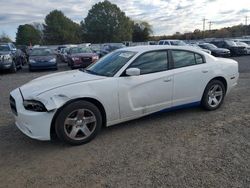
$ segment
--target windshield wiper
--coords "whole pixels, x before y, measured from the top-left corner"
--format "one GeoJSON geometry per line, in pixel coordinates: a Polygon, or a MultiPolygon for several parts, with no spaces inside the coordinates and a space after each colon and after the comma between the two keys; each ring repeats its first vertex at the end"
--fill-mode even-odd
{"type": "Polygon", "coordinates": [[[80,69],[81,71],[91,74],[95,75],[99,75],[99,74],[93,71],[86,69],[80,69]]]}

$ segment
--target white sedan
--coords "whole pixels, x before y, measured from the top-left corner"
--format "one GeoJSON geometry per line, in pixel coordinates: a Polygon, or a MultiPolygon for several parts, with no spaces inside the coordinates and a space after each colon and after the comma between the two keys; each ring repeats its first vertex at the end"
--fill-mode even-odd
{"type": "Polygon", "coordinates": [[[50,140],[54,134],[65,142],[75,145],[86,143],[96,136],[102,126],[109,126],[144,116],[167,109],[172,109],[189,106],[200,105],[209,110],[214,110],[220,107],[226,94],[236,85],[239,77],[238,68],[238,63],[233,60],[221,58],[216,58],[204,52],[192,47],[150,46],[138,46],[127,48],[119,49],[105,56],[96,63],[85,69],[62,72],[41,77],[29,82],[11,92],[10,97],[10,105],[14,115],[17,127],[25,134],[32,138],[40,140],[50,140]]]}

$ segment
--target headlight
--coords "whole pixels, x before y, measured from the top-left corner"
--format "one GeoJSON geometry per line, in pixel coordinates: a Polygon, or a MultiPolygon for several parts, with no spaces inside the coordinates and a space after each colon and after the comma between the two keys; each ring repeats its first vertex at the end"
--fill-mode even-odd
{"type": "Polygon", "coordinates": [[[5,55],[3,55],[4,62],[5,61],[11,61],[11,55],[9,54],[5,55]]]}
{"type": "Polygon", "coordinates": [[[78,57],[73,57],[72,60],[75,61],[79,61],[81,59],[78,57]]]}
{"type": "Polygon", "coordinates": [[[50,62],[56,62],[56,59],[54,58],[49,61],[50,62]]]}
{"type": "Polygon", "coordinates": [[[23,103],[23,105],[26,110],[38,112],[46,112],[47,110],[45,107],[41,102],[33,100],[25,100],[23,103]]]}
{"type": "Polygon", "coordinates": [[[99,59],[99,56],[93,56],[92,59],[93,60],[95,61],[99,59]]]}
{"type": "Polygon", "coordinates": [[[31,60],[28,61],[31,63],[35,63],[35,61],[31,59],[31,60]]]}

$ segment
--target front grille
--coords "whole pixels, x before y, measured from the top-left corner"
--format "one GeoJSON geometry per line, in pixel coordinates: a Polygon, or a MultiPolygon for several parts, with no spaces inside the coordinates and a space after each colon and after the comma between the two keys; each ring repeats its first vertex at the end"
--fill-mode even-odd
{"type": "Polygon", "coordinates": [[[92,63],[92,57],[82,57],[81,59],[83,63],[92,63]]]}
{"type": "Polygon", "coordinates": [[[18,115],[17,112],[15,99],[10,95],[10,106],[13,113],[17,116],[18,115]]]}

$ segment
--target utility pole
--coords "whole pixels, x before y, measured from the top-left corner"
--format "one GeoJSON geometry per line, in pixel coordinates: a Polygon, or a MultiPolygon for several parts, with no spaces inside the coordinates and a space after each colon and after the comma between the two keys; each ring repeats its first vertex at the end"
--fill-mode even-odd
{"type": "Polygon", "coordinates": [[[249,24],[248,23],[248,16],[246,16],[245,19],[245,25],[249,24]]]}
{"type": "Polygon", "coordinates": [[[209,24],[209,31],[211,31],[212,21],[208,22],[209,24]]]}
{"type": "Polygon", "coordinates": [[[205,24],[207,19],[205,18],[203,18],[202,22],[203,20],[203,38],[205,38],[205,24]]]}

